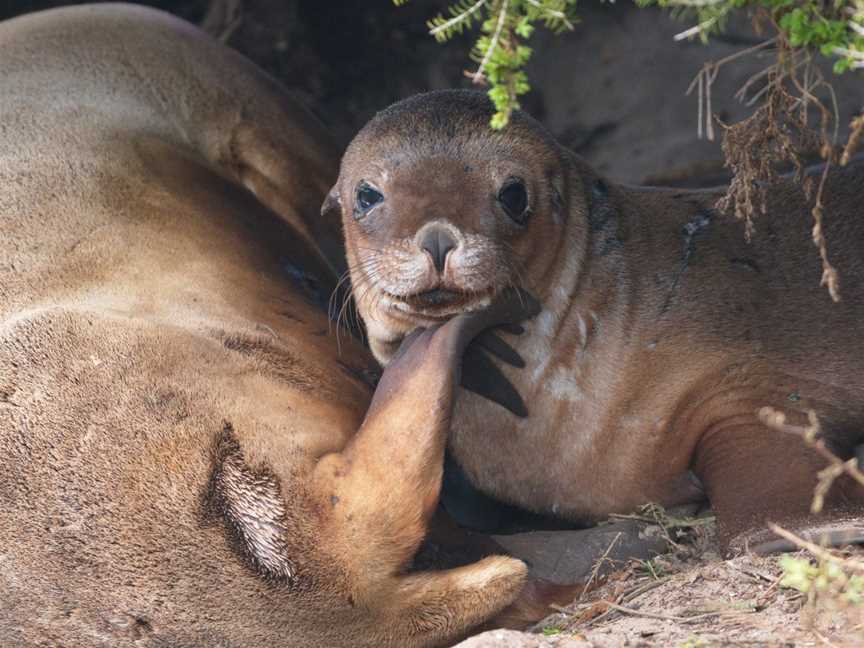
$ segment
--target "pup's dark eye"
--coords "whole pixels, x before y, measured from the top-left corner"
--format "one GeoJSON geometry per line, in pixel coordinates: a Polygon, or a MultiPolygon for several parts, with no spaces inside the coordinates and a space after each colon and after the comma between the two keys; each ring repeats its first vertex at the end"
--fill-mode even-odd
{"type": "Polygon", "coordinates": [[[523,181],[518,178],[512,178],[507,180],[498,193],[498,200],[502,207],[509,217],[519,224],[524,224],[527,220],[529,214],[528,209],[528,200],[527,191],[523,181]]]}
{"type": "Polygon", "coordinates": [[[384,197],[377,189],[366,183],[361,183],[357,188],[355,205],[356,207],[355,211],[364,214],[379,203],[383,201],[384,197]]]}

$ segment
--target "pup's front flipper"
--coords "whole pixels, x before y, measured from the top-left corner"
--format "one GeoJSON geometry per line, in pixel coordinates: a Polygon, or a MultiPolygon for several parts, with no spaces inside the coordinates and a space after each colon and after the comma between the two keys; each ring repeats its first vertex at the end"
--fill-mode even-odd
{"type": "MultiPolygon", "coordinates": [[[[495,331],[487,329],[478,335],[468,347],[465,353],[461,382],[463,388],[500,405],[520,418],[528,417],[528,410],[521,396],[493,359],[493,358],[517,368],[523,368],[525,364],[520,355],[495,331]]],[[[527,317],[535,315],[539,312],[539,304],[528,294],[511,292],[509,298],[519,300],[518,306],[527,317]]],[[[518,326],[501,327],[511,334],[519,335],[524,331],[518,326]]]]}

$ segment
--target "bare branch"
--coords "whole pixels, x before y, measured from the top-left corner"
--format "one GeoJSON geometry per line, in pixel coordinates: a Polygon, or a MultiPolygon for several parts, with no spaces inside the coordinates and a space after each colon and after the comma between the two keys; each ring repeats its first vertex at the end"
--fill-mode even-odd
{"type": "Polygon", "coordinates": [[[480,0],[465,11],[455,16],[443,23],[429,30],[429,34],[434,36],[441,32],[445,31],[469,18],[474,13],[486,4],[487,4],[488,0],[480,0]]]}

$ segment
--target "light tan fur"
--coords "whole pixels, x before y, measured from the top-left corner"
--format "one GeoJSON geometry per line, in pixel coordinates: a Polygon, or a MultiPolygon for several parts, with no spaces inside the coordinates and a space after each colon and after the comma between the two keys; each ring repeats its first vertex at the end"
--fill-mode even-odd
{"type": "Polygon", "coordinates": [[[385,373],[369,413],[371,388],[362,378],[374,363],[359,344],[344,339],[341,355],[316,299],[330,294],[341,260],[338,220],[318,218],[318,206],[336,171],[336,157],[324,130],[273,82],[241,57],[167,14],[125,5],[100,5],[50,11],[0,23],[0,617],[2,646],[425,646],[445,644],[498,612],[516,598],[525,577],[523,563],[500,556],[446,572],[404,573],[423,536],[440,488],[444,445],[461,349],[481,325],[464,318],[420,337],[385,373]]]}
{"type": "MultiPolygon", "coordinates": [[[[826,439],[836,452],[847,458],[864,438],[864,220],[861,209],[864,168],[834,169],[825,190],[826,235],[831,258],[842,278],[842,301],[835,305],[820,284],[820,260],[810,241],[811,216],[803,191],[789,179],[769,188],[766,214],[757,216],[754,242],[746,244],[742,223],[712,210],[721,193],[631,188],[606,182],[528,116],[517,112],[508,128],[497,132],[487,128],[492,107],[481,93],[445,91],[409,98],[380,113],[361,131],[345,153],[339,179],[324,207],[341,206],[348,258],[373,352],[385,364],[407,330],[476,307],[510,284],[522,285],[542,302],[543,310],[512,343],[526,361],[525,369],[502,368],[528,405],[529,417],[522,419],[471,393],[459,399],[450,440],[451,450],[472,481],[486,492],[531,510],[592,521],[653,501],[669,506],[709,497],[719,513],[726,541],[771,519],[806,517],[821,459],[797,438],[764,427],[758,409],[770,405],[800,423],[811,407],[819,414],[826,439]],[[407,243],[431,222],[444,224],[458,243],[440,273],[420,245],[407,243]],[[529,214],[523,225],[508,217],[497,197],[507,177],[525,180],[529,214]],[[380,190],[382,199],[368,214],[358,211],[356,193],[363,182],[380,190]],[[415,301],[431,288],[450,292],[431,308],[415,301]]],[[[862,512],[861,498],[837,487],[832,502],[862,512]]]]}

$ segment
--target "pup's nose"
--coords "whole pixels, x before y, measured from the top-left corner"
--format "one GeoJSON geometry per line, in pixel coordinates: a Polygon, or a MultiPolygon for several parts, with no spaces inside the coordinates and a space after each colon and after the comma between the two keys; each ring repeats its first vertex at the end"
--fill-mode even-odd
{"type": "Polygon", "coordinates": [[[430,255],[435,267],[439,273],[443,272],[445,265],[447,255],[459,245],[450,232],[446,229],[441,227],[431,227],[423,234],[419,244],[420,248],[424,250],[430,255]]]}

